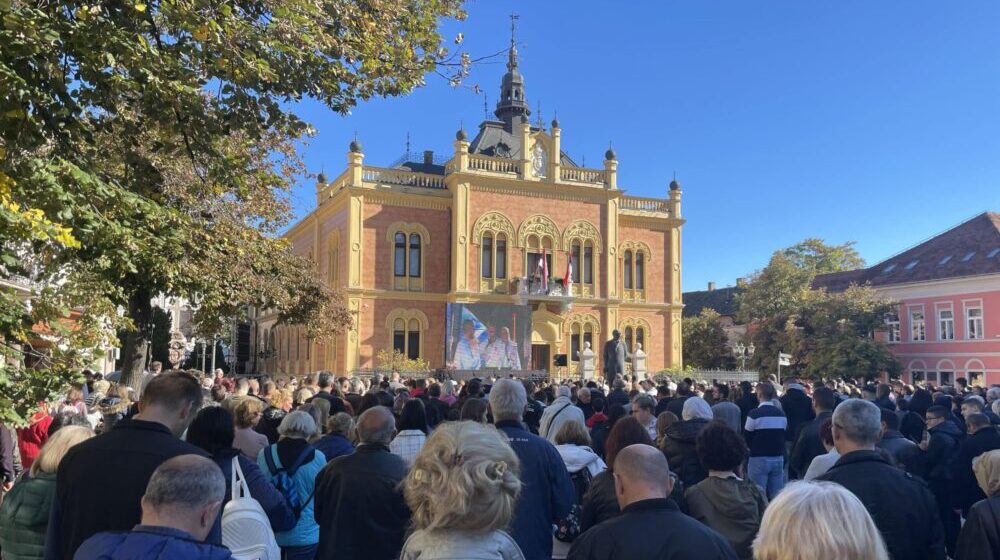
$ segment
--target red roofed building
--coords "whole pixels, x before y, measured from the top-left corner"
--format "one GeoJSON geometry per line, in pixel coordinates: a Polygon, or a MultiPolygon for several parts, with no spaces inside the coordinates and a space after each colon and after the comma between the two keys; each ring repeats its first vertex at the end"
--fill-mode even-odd
{"type": "Polygon", "coordinates": [[[899,302],[898,313],[879,336],[888,343],[903,366],[903,379],[908,382],[928,381],[937,384],[953,384],[957,378],[967,378],[971,384],[983,385],[1000,384],[1000,213],[986,212],[869,268],[817,276],[813,286],[839,292],[852,284],[869,284],[884,296],[899,302]]]}

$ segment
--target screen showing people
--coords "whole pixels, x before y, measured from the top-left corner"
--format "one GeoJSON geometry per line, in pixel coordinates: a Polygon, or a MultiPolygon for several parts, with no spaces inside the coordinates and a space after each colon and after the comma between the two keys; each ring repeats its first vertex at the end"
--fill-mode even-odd
{"type": "Polygon", "coordinates": [[[447,315],[447,361],[450,368],[461,370],[480,370],[485,369],[508,370],[522,370],[522,364],[530,363],[531,309],[526,305],[487,304],[478,303],[474,304],[448,304],[447,315]]]}

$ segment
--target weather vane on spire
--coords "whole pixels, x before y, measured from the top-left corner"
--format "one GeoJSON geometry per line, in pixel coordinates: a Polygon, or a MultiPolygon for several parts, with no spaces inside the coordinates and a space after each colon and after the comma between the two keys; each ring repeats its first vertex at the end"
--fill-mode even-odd
{"type": "Polygon", "coordinates": [[[518,20],[520,16],[516,14],[510,14],[511,24],[511,44],[509,52],[509,58],[507,66],[508,70],[512,70],[517,67],[517,62],[516,58],[517,54],[516,45],[516,20],[518,20]]]}

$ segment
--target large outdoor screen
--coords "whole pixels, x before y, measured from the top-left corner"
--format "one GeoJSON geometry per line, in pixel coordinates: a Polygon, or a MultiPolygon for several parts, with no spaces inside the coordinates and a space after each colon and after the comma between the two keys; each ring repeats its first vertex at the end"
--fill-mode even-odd
{"type": "Polygon", "coordinates": [[[447,304],[446,345],[446,355],[448,367],[459,370],[481,370],[485,369],[508,370],[530,369],[531,355],[531,311],[528,305],[494,304],[485,303],[461,304],[447,304]]]}

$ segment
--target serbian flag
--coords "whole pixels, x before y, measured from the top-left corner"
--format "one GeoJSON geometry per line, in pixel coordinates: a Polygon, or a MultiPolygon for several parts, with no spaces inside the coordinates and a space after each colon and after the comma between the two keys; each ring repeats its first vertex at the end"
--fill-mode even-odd
{"type": "Polygon", "coordinates": [[[543,292],[547,292],[548,288],[547,282],[548,274],[546,250],[543,246],[542,255],[538,266],[538,270],[541,277],[541,288],[543,292]]]}
{"type": "Polygon", "coordinates": [[[573,267],[573,257],[572,252],[568,253],[566,272],[563,280],[563,284],[565,291],[565,295],[572,295],[571,290],[573,267]]]}

